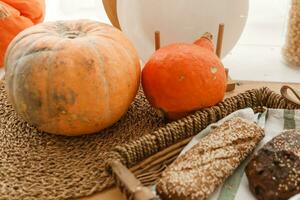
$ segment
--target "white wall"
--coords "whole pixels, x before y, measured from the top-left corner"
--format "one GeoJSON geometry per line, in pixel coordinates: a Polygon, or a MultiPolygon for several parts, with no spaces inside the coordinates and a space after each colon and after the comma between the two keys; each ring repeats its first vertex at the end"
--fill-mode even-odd
{"type": "Polygon", "coordinates": [[[61,20],[75,19],[86,18],[100,21],[104,22],[109,23],[109,21],[107,17],[102,4],[102,0],[46,0],[46,21],[61,20]]]}
{"type": "MultiPolygon", "coordinates": [[[[281,49],[285,39],[285,33],[287,22],[290,0],[250,0],[250,11],[247,25],[243,34],[238,44],[228,56],[224,59],[224,63],[230,70],[230,74],[234,79],[245,80],[259,80],[274,81],[295,82],[299,82],[300,72],[300,67],[292,67],[285,65],[281,57],[281,49]]],[[[49,21],[54,20],[88,18],[109,23],[102,4],[102,0],[46,0],[47,6],[47,11],[46,20],[49,21]]]]}
{"type": "MultiPolygon", "coordinates": [[[[250,0],[250,11],[247,25],[243,34],[238,44],[228,56],[223,61],[226,67],[230,68],[230,73],[233,79],[244,80],[257,80],[291,82],[299,82],[300,78],[300,67],[287,66],[283,61],[281,57],[281,49],[285,39],[285,33],[287,25],[288,11],[291,0],[250,0]]],[[[46,0],[46,4],[47,8],[46,13],[46,21],[74,19],[87,18],[109,23],[102,4],[102,0],[46,0]]],[[[2,73],[0,69],[0,75],[2,73]]]]}

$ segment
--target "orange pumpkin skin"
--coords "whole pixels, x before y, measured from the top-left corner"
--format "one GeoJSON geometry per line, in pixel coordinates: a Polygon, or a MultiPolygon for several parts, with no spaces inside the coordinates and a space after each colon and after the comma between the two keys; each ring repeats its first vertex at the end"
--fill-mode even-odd
{"type": "Polygon", "coordinates": [[[11,42],[6,55],[5,63],[6,75],[5,79],[8,96],[14,108],[23,119],[43,131],[56,134],[73,136],[94,133],[112,125],[120,119],[132,102],[139,88],[140,76],[140,64],[138,56],[133,46],[121,31],[109,25],[87,20],[69,21],[51,22],[37,25],[22,32],[11,42]]]}
{"type": "Polygon", "coordinates": [[[44,0],[0,0],[0,67],[4,66],[3,65],[5,52],[9,44],[14,37],[20,32],[29,27],[42,21],[43,21],[45,12],[45,4],[44,0]]]}
{"type": "Polygon", "coordinates": [[[152,106],[164,112],[170,120],[175,120],[183,117],[196,110],[212,106],[220,102],[224,98],[226,87],[226,77],[225,70],[219,58],[210,49],[207,49],[207,38],[202,38],[202,41],[198,40],[198,44],[203,42],[204,47],[193,44],[173,44],[160,49],[154,53],[144,68],[142,74],[142,84],[146,96],[152,106]]]}

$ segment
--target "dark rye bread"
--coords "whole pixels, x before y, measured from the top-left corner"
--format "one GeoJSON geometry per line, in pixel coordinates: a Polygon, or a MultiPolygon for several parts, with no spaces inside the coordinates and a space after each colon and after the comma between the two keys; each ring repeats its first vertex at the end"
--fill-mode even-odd
{"type": "Polygon", "coordinates": [[[254,123],[253,123],[241,118],[234,118],[225,122],[221,125],[213,130],[209,135],[204,138],[187,152],[181,156],[164,171],[161,178],[158,182],[157,187],[157,191],[163,200],[202,200],[207,199],[210,194],[229,177],[245,158],[249,155],[264,136],[264,131],[254,123]]]}
{"type": "Polygon", "coordinates": [[[286,200],[295,195],[300,193],[300,130],[289,130],[276,137],[264,146],[253,158],[249,163],[246,168],[246,172],[249,182],[250,189],[255,196],[259,200],[286,200]]]}

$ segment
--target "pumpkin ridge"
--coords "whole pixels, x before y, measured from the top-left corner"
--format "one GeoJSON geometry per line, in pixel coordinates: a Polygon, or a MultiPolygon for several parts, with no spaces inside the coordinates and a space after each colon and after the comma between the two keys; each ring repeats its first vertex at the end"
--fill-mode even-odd
{"type": "Polygon", "coordinates": [[[105,32],[110,31],[122,32],[119,30],[115,30],[113,26],[112,28],[111,26],[107,24],[103,24],[102,22],[101,27],[99,27],[99,24],[91,23],[85,27],[82,28],[82,31],[90,34],[97,33],[100,31],[100,33],[103,28],[107,28],[108,30],[105,32]]]}
{"type": "Polygon", "coordinates": [[[44,47],[39,49],[34,49],[31,51],[25,53],[22,57],[31,56],[29,55],[40,53],[46,52],[44,53],[51,52],[55,51],[55,50],[49,47],[44,47]]]}
{"type": "MultiPolygon", "coordinates": [[[[5,57],[5,65],[3,66],[6,66],[5,69],[7,75],[5,76],[11,76],[12,72],[16,71],[19,68],[17,63],[15,61],[12,63],[7,63],[7,58],[11,56],[9,55],[11,51],[14,51],[15,46],[12,46],[12,48],[9,48],[6,56],[5,57]],[[9,65],[10,64],[12,65],[9,65]]],[[[26,53],[26,51],[24,51],[24,53],[19,55],[18,57],[13,60],[15,60],[19,61],[20,58],[25,58],[23,57],[26,53]]],[[[34,46],[38,41],[38,39],[42,38],[42,36],[38,38],[30,45],[34,46]]],[[[13,84],[8,84],[8,87],[13,87],[13,85],[16,85],[13,77],[13,84]]],[[[14,94],[11,98],[12,104],[15,104],[14,94]]],[[[7,88],[12,91],[15,93],[15,89],[13,88],[7,88]]],[[[14,44],[19,44],[17,43],[16,43],[14,44]]],[[[23,46],[20,47],[23,48],[23,46]]],[[[27,55],[25,56],[30,56],[28,55],[27,55]]]]}
{"type": "MultiPolygon", "coordinates": [[[[44,32],[39,32],[33,33],[29,32],[29,33],[19,38],[18,37],[18,36],[15,38],[13,40],[10,44],[6,52],[4,63],[8,62],[6,60],[7,57],[9,57],[11,50],[12,52],[15,48],[16,43],[17,44],[27,37],[31,37],[33,35],[37,34],[41,34],[44,32]]],[[[7,66],[6,64],[3,65],[7,66]]],[[[40,38],[43,36],[39,37],[40,38]]]]}
{"type": "MultiPolygon", "coordinates": [[[[24,53],[19,55],[19,56],[14,59],[19,60],[21,58],[23,58],[31,55],[34,54],[38,53],[39,52],[29,53],[27,54],[25,50],[24,53]]],[[[36,45],[39,41],[39,39],[43,39],[44,36],[43,35],[39,37],[35,39],[36,40],[32,43],[31,43],[29,47],[25,47],[28,49],[30,49],[36,45]]],[[[11,67],[12,66],[8,66],[10,68],[10,72],[11,71],[17,70],[16,69],[18,65],[14,64],[16,65],[12,65],[14,66],[12,70],[11,67]]],[[[14,45],[11,49],[10,47],[8,53],[6,57],[9,57],[10,50],[14,50],[15,46],[14,45]]],[[[14,44],[19,44],[17,43],[21,41],[21,40],[17,42],[14,44]]],[[[25,46],[21,46],[22,49],[25,46]]],[[[6,67],[7,65],[7,64],[6,62],[5,65],[6,67]]],[[[56,44],[59,43],[58,41],[56,44]]],[[[55,49],[51,50],[54,51],[54,50],[55,49]]],[[[48,48],[50,48],[49,46],[48,48]]],[[[50,52],[49,50],[48,52],[50,52]]]]}
{"type": "Polygon", "coordinates": [[[114,42],[118,43],[118,41],[114,40],[115,39],[110,36],[105,34],[106,35],[99,34],[95,34],[94,36],[94,34],[91,36],[98,37],[102,37],[106,39],[112,40],[114,42]]]}
{"type": "MultiPolygon", "coordinates": [[[[52,70],[53,72],[51,63],[53,63],[55,59],[55,57],[54,55],[51,60],[51,57],[50,55],[47,60],[48,64],[47,65],[48,77],[47,75],[46,86],[47,90],[46,93],[46,97],[47,101],[45,103],[47,104],[47,108],[48,112],[47,111],[48,116],[45,118],[51,118],[52,112],[53,114],[52,110],[55,109],[55,108],[56,107],[52,108],[53,107],[51,103],[51,98],[53,94],[53,89],[52,84],[53,80],[51,79],[56,78],[51,74],[52,70]]],[[[63,43],[64,41],[64,39],[61,39],[61,40],[55,43],[52,48],[53,49],[51,52],[57,53],[57,47],[63,43]]],[[[59,129],[61,127],[54,127],[59,129]]],[[[56,117],[55,119],[57,119],[56,117]]]]}
{"type": "MultiPolygon", "coordinates": [[[[112,38],[103,36],[101,36],[107,39],[110,39],[112,41],[112,45],[116,48],[121,50],[127,57],[128,55],[128,58],[132,58],[132,56],[123,44],[121,46],[120,43],[112,38]]],[[[137,83],[139,86],[141,77],[140,75],[141,73],[140,65],[139,64],[137,69],[137,67],[134,68],[134,73],[135,71],[134,75],[140,77],[137,79],[137,83]]],[[[92,45],[93,43],[94,42],[89,40],[89,41],[92,45]]],[[[132,66],[136,66],[134,62],[133,64],[132,62],[132,66]]],[[[138,87],[136,91],[136,92],[138,91],[138,87]]],[[[132,101],[134,99],[133,97],[132,101]]],[[[135,51],[135,48],[134,49],[135,51]]]]}
{"type": "Polygon", "coordinates": [[[100,74],[100,79],[104,82],[105,86],[104,89],[105,87],[105,96],[107,97],[106,100],[105,104],[107,105],[107,109],[109,110],[109,115],[111,115],[111,109],[109,97],[109,92],[108,88],[110,84],[107,79],[106,76],[102,76],[102,78],[101,78],[101,74],[106,75],[104,74],[107,74],[105,72],[105,68],[103,66],[106,64],[103,62],[103,58],[100,55],[96,48],[95,48],[93,43],[91,43],[88,39],[88,43],[90,47],[91,45],[91,48],[96,55],[99,59],[98,60],[99,63],[101,63],[101,69],[99,69],[103,72],[100,74]]]}
{"type": "MultiPolygon", "coordinates": [[[[17,89],[16,85],[18,84],[16,84],[18,76],[17,78],[17,76],[13,76],[12,83],[13,81],[13,83],[9,85],[13,88],[11,89],[13,94],[15,94],[17,89]]],[[[17,105],[16,102],[15,95],[11,95],[11,101],[12,105],[16,105],[14,106],[18,107],[18,103],[17,105]]]]}
{"type": "MultiPolygon", "coordinates": [[[[19,56],[16,60],[23,59],[26,57],[31,56],[40,52],[36,51],[28,53],[25,52],[19,56]]],[[[44,41],[39,39],[43,39],[44,35],[39,36],[41,37],[36,38],[34,42],[32,43],[28,49],[30,49],[37,45],[39,42],[43,42],[44,41]]],[[[55,43],[52,48],[52,51],[48,50],[49,51],[39,51],[42,52],[55,52],[56,48],[56,46],[60,45],[63,41],[64,40],[60,40],[55,43]]],[[[26,120],[30,120],[30,121],[34,122],[38,120],[38,117],[37,117],[26,115],[27,116],[24,116],[26,120]],[[32,117],[33,117],[35,118],[33,119],[32,117]]],[[[17,66],[19,65],[13,65],[15,66],[14,69],[9,69],[12,71],[17,71],[19,67],[17,66]]],[[[49,108],[49,104],[49,92],[47,92],[47,97],[48,101],[47,103],[49,108]]],[[[52,56],[48,56],[47,58],[47,62],[50,62],[49,59],[52,56]]],[[[13,84],[10,84],[10,86],[14,86],[18,85],[14,82],[13,84]]],[[[16,92],[15,88],[12,88],[13,93],[15,94],[16,92]]],[[[50,71],[51,71],[49,67],[50,66],[48,63],[47,67],[48,66],[47,70],[50,71]]],[[[45,48],[41,48],[44,49],[51,49],[51,47],[47,47],[45,48]]],[[[20,110],[19,105],[16,105],[16,108],[20,110]]],[[[41,120],[36,124],[43,123],[41,120]]],[[[50,108],[47,109],[49,110],[49,114],[51,110],[50,108]]],[[[15,102],[15,98],[11,101],[15,102]]],[[[52,84],[47,84],[47,85],[51,85],[52,84]]],[[[22,40],[18,41],[21,42],[21,41],[22,40]]],[[[49,82],[49,81],[50,80],[46,81],[49,82]]],[[[14,95],[13,95],[14,97],[16,96],[14,95]]],[[[33,50],[35,50],[34,48],[33,50]]],[[[51,79],[50,82],[51,83],[51,79]]],[[[47,117],[49,117],[48,115],[47,117]]],[[[51,99],[51,96],[50,97],[51,99]]]]}
{"type": "MultiPolygon", "coordinates": [[[[6,73],[7,74],[11,73],[10,72],[17,71],[21,68],[19,67],[18,66],[18,62],[15,61],[11,64],[13,65],[8,65],[8,64],[5,59],[5,63],[6,69],[5,67],[6,73]]],[[[18,76],[13,76],[12,81],[13,83],[11,84],[10,82],[9,87],[13,87],[12,88],[7,88],[12,91],[13,94],[15,94],[17,89],[19,89],[14,86],[18,85],[15,83],[17,82],[16,77],[18,76]]],[[[11,103],[14,105],[19,109],[19,105],[17,103],[16,105],[15,95],[12,95],[11,98],[11,103]]],[[[14,59],[18,61],[19,61],[20,58],[24,58],[23,57],[26,53],[26,51],[24,51],[22,55],[21,53],[20,56],[16,58],[14,59]]],[[[8,49],[8,51],[6,58],[9,57],[8,54],[10,53],[10,49],[8,49]]],[[[31,44],[33,46],[35,44],[37,40],[31,44]]],[[[20,47],[23,48],[23,46],[20,47]]],[[[13,48],[15,48],[14,46],[13,48]]]]}
{"type": "MultiPolygon", "coordinates": [[[[130,59],[131,55],[128,51],[129,50],[125,48],[123,44],[121,45],[119,45],[118,41],[116,41],[111,38],[113,42],[112,44],[115,46],[118,45],[116,46],[120,46],[118,47],[123,49],[122,50],[130,59]]],[[[140,74],[139,70],[136,68],[135,69],[135,74],[140,74]]],[[[105,38],[107,38],[106,36],[105,38]]]]}
{"type": "MultiPolygon", "coordinates": [[[[24,53],[17,57],[16,60],[24,59],[25,58],[34,54],[40,53],[38,51],[26,53],[28,52],[24,51],[24,53]]],[[[14,76],[13,80],[13,84],[8,84],[13,87],[12,88],[11,91],[13,91],[13,94],[17,94],[16,90],[20,89],[15,86],[17,86],[16,82],[17,82],[16,78],[18,77],[16,76],[14,76]]],[[[31,46],[26,48],[30,49],[40,42],[40,39],[43,39],[44,35],[42,35],[37,38],[29,45],[31,46]]],[[[11,95],[13,96],[11,100],[12,102],[16,107],[16,108],[21,110],[19,106],[21,106],[21,105],[14,103],[16,102],[15,97],[15,95],[11,95]]],[[[32,116],[27,115],[26,113],[22,113],[25,119],[31,119],[29,120],[35,121],[39,119],[35,117],[35,118],[36,119],[32,120],[32,116]]],[[[14,62],[13,66],[15,67],[12,70],[10,65],[9,69],[11,71],[17,71],[21,68],[14,62]]],[[[49,51],[52,48],[48,47],[46,48],[48,49],[50,49],[46,52],[51,52],[55,51],[55,46],[59,45],[62,41],[61,39],[60,41],[56,42],[54,46],[52,51],[49,51]]],[[[21,42],[21,38],[19,41],[14,44],[18,44],[18,42],[21,42]]],[[[25,39],[27,37],[22,37],[22,39],[25,39]]],[[[21,46],[22,49],[25,46],[21,46]]],[[[13,50],[14,46],[11,50],[13,50]]],[[[42,122],[38,122],[36,123],[40,123],[42,122]]],[[[45,48],[41,48],[44,49],[46,49],[45,48]]],[[[50,58],[49,56],[48,59],[50,58]]],[[[30,36],[29,34],[28,36],[30,36]]],[[[43,52],[42,50],[41,52],[43,52]]],[[[47,51],[43,51],[45,52],[47,51]]],[[[6,64],[5,66],[7,66],[6,64]]]]}

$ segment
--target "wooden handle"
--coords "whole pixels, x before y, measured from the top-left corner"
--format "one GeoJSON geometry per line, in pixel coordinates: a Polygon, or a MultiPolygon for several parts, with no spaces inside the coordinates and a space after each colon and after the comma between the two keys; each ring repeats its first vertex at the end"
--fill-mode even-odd
{"type": "Polygon", "coordinates": [[[293,103],[300,106],[300,94],[295,90],[291,87],[286,85],[284,85],[281,89],[281,93],[284,98],[293,103]],[[294,97],[290,95],[288,91],[290,90],[291,91],[294,96],[294,97]]]}
{"type": "Polygon", "coordinates": [[[117,10],[117,0],[102,0],[104,8],[105,8],[106,13],[112,24],[114,26],[119,29],[121,29],[120,24],[118,19],[117,10]]]}
{"type": "Polygon", "coordinates": [[[156,31],[155,34],[155,49],[156,51],[160,49],[161,43],[160,35],[160,31],[156,31]]]}
{"type": "Polygon", "coordinates": [[[225,25],[223,24],[219,24],[219,28],[217,42],[216,55],[220,58],[221,58],[222,50],[223,43],[224,31],[225,25]]]}
{"type": "Polygon", "coordinates": [[[110,165],[111,169],[114,176],[119,187],[120,187],[121,191],[124,191],[124,194],[126,194],[127,199],[138,200],[158,200],[157,196],[154,194],[152,192],[149,188],[143,186],[141,182],[135,178],[135,176],[123,165],[118,161],[114,161],[110,163],[110,165]]]}

